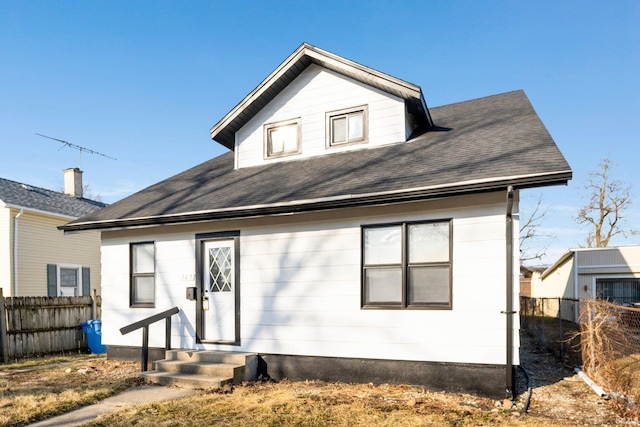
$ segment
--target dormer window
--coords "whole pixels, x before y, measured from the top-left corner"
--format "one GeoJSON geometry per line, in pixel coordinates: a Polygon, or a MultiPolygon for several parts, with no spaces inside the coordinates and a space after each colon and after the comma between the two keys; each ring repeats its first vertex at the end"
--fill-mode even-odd
{"type": "Polygon", "coordinates": [[[368,109],[366,105],[337,111],[330,112],[326,114],[327,141],[327,146],[337,146],[356,143],[365,143],[367,140],[368,128],[368,109]]]}
{"type": "Polygon", "coordinates": [[[265,158],[281,157],[300,153],[300,126],[300,118],[295,119],[268,124],[264,125],[265,158]]]}

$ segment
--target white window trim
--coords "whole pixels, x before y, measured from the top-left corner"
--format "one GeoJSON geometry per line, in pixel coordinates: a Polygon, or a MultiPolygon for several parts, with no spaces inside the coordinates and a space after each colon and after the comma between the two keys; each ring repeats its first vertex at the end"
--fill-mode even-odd
{"type": "Polygon", "coordinates": [[[263,127],[263,136],[264,156],[264,160],[269,159],[285,157],[300,154],[301,152],[301,117],[282,121],[265,124],[263,127]],[[297,149],[293,151],[274,154],[271,153],[270,138],[269,138],[271,130],[281,127],[290,126],[288,125],[297,125],[297,149]]]}
{"type": "Polygon", "coordinates": [[[83,288],[82,277],[82,265],[72,264],[56,264],[56,273],[57,295],[61,297],[61,282],[60,271],[62,268],[67,269],[76,269],[78,277],[77,290],[77,296],[83,296],[82,292],[83,288]]]}
{"type": "Polygon", "coordinates": [[[352,107],[344,109],[327,112],[325,115],[326,121],[325,127],[326,133],[326,148],[334,148],[360,144],[366,144],[368,141],[368,129],[369,125],[368,116],[368,105],[365,104],[360,106],[352,107]],[[363,116],[363,138],[339,143],[332,143],[332,120],[340,116],[347,116],[353,113],[362,112],[363,116]]]}

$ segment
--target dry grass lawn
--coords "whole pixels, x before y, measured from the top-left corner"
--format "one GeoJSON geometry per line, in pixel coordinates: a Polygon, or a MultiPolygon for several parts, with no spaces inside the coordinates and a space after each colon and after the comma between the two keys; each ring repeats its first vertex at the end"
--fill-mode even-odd
{"type": "Polygon", "coordinates": [[[137,377],[139,370],[139,363],[115,361],[108,361],[103,357],[72,356],[32,360],[16,364],[0,365],[0,426],[20,426],[73,410],[79,407],[96,402],[126,389],[141,381],[137,377]]]}
{"type": "MultiPolygon", "coordinates": [[[[195,426],[199,425],[238,426],[369,426],[377,425],[402,426],[425,426],[506,425],[517,419],[517,415],[497,409],[493,412],[493,401],[465,395],[429,392],[421,388],[406,386],[346,384],[314,381],[298,382],[283,381],[276,383],[254,383],[237,387],[230,393],[212,391],[176,401],[151,404],[119,412],[88,424],[92,426],[195,426]]],[[[528,425],[548,425],[548,423],[529,423],[528,425]]]]}
{"type": "MultiPolygon", "coordinates": [[[[205,390],[196,395],[177,400],[127,407],[89,422],[85,426],[295,426],[571,426],[637,425],[629,417],[625,420],[616,415],[611,404],[600,398],[569,369],[564,368],[547,353],[532,346],[521,358],[530,371],[534,387],[529,413],[522,414],[526,393],[519,374],[519,395],[515,406],[509,409],[494,400],[466,394],[436,392],[405,385],[346,384],[315,381],[295,382],[291,381],[246,383],[223,391],[205,390]]],[[[142,383],[138,380],[139,363],[87,358],[68,360],[64,363],[40,369],[16,365],[0,366],[0,426],[19,426],[92,403],[125,389],[142,383]]]]}
{"type": "MultiPolygon", "coordinates": [[[[298,382],[283,381],[276,383],[247,383],[226,392],[212,391],[174,401],[149,404],[126,409],[91,422],[86,426],[199,426],[203,425],[224,426],[433,426],[550,426],[608,425],[592,414],[574,417],[557,413],[551,414],[540,412],[536,414],[521,415],[522,402],[511,410],[496,406],[493,400],[465,394],[433,392],[421,388],[399,385],[386,385],[326,383],[317,381],[298,382]]],[[[611,425],[616,424],[615,417],[611,421],[611,425]]]]}

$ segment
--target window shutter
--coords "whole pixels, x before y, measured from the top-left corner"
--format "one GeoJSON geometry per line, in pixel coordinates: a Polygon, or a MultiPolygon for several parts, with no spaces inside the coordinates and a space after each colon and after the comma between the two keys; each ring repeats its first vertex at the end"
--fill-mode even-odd
{"type": "Polygon", "coordinates": [[[82,267],[82,296],[89,296],[91,295],[90,276],[90,268],[88,267],[82,267]]]}
{"type": "Polygon", "coordinates": [[[56,264],[47,264],[47,294],[49,297],[53,297],[57,296],[57,271],[56,264]]]}

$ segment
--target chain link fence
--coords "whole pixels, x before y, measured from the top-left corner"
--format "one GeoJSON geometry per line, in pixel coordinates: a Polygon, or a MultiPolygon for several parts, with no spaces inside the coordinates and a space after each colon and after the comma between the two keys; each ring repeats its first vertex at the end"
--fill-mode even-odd
{"type": "Polygon", "coordinates": [[[640,411],[640,308],[629,304],[621,305],[599,300],[580,300],[556,298],[537,298],[521,297],[520,304],[521,327],[534,337],[538,343],[555,353],[567,365],[573,367],[581,366],[584,372],[606,390],[623,412],[637,416],[640,411]]]}
{"type": "Polygon", "coordinates": [[[565,364],[569,366],[578,366],[582,365],[581,347],[579,337],[580,326],[578,322],[579,314],[579,300],[555,298],[532,298],[522,296],[520,300],[520,317],[521,327],[536,339],[539,344],[551,351],[565,364]]]}
{"type": "Polygon", "coordinates": [[[582,352],[583,356],[583,370],[609,393],[624,412],[634,416],[640,416],[640,309],[629,305],[618,305],[603,301],[581,301],[581,312],[580,316],[582,352]]]}

